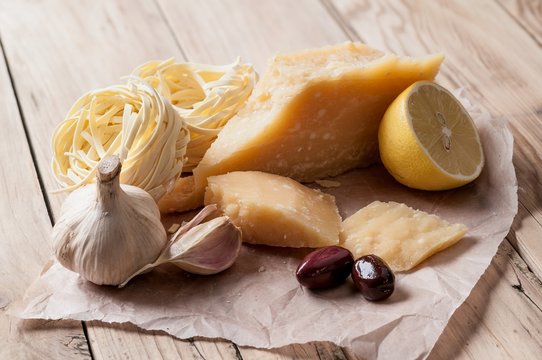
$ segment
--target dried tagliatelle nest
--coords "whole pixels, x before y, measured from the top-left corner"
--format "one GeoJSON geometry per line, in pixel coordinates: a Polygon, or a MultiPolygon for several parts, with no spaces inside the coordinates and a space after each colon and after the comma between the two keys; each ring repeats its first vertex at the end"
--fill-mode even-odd
{"type": "Polygon", "coordinates": [[[70,191],[82,185],[95,181],[95,172],[100,160],[109,155],[118,155],[122,163],[120,178],[121,183],[137,186],[149,192],[156,201],[171,189],[182,171],[187,147],[190,137],[186,124],[169,102],[150,85],[139,79],[130,79],[130,84],[113,86],[88,92],[76,101],[63,122],[58,125],[52,137],[52,148],[53,156],[52,167],[53,173],[62,190],[70,191]]]}
{"type": "Polygon", "coordinates": [[[220,131],[224,126],[244,105],[251,93],[257,80],[257,75],[252,66],[248,64],[241,64],[239,57],[234,63],[220,66],[192,63],[178,63],[173,59],[162,61],[150,61],[140,66],[133,71],[132,75],[143,79],[159,91],[173,106],[179,114],[187,123],[191,138],[187,148],[187,158],[182,171],[189,172],[197,165],[220,131]]]}

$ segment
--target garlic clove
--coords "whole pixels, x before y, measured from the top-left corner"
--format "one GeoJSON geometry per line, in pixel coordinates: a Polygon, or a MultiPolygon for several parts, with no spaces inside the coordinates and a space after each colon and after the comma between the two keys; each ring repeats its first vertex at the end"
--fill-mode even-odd
{"type": "MultiPolygon", "coordinates": [[[[158,266],[172,261],[176,257],[177,257],[183,254],[179,248],[179,244],[188,238],[184,237],[189,231],[199,225],[211,214],[216,211],[217,206],[213,204],[205,207],[188,222],[182,225],[170,239],[164,247],[159,255],[154,262],[148,263],[133,271],[131,275],[126,277],[124,281],[118,286],[122,288],[132,279],[136,276],[147,272],[158,266]]],[[[184,249],[189,250],[186,246],[184,249]]]]}
{"type": "Polygon", "coordinates": [[[198,225],[204,221],[208,216],[217,210],[217,204],[211,204],[206,206],[188,222],[183,224],[171,237],[167,245],[162,252],[161,256],[166,253],[170,246],[174,243],[187,232],[194,227],[198,225]]]}
{"type": "Polygon", "coordinates": [[[168,252],[170,258],[169,262],[188,272],[196,274],[205,275],[215,274],[225,270],[233,265],[239,254],[242,242],[241,233],[240,229],[234,225],[228,216],[222,216],[196,226],[191,229],[183,235],[181,239],[170,247],[168,252]]]}

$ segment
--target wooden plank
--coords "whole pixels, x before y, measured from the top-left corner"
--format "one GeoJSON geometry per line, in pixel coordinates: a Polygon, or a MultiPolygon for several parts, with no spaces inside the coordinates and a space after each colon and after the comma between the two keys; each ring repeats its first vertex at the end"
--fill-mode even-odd
{"type": "MultiPolygon", "coordinates": [[[[67,101],[68,105],[62,110],[62,113],[65,112],[65,111],[71,102],[74,98],[74,94],[79,94],[82,92],[71,92],[69,96],[72,96],[72,100],[67,101]]],[[[99,67],[97,66],[93,68],[94,72],[100,76],[97,77],[101,77],[103,75],[101,71],[102,69],[99,67]]],[[[66,57],[67,58],[77,58],[77,55],[80,55],[75,51],[73,53],[69,53],[66,57]],[[70,55],[72,56],[67,56],[70,55]]],[[[115,50],[115,53],[116,55],[122,57],[122,55],[123,53],[128,54],[130,54],[130,51],[134,51],[128,49],[128,51],[124,50],[126,51],[117,53],[115,50]]],[[[118,18],[118,17],[122,18],[122,10],[119,14],[118,10],[116,13],[114,11],[113,13],[117,15],[113,18],[118,18]]],[[[88,4],[84,4],[86,5],[82,6],[83,10],[82,8],[83,14],[85,10],[88,10],[88,4]]],[[[127,73],[126,72],[126,70],[122,70],[123,72],[114,75],[117,76],[127,73]]],[[[23,54],[25,50],[18,49],[17,50],[19,53],[20,56],[22,52],[23,54]]],[[[46,96],[47,101],[52,99],[52,96],[48,95],[50,96],[46,96]]],[[[4,19],[2,19],[3,21],[1,22],[0,23],[2,27],[6,25],[4,25],[4,19]]],[[[40,39],[39,35],[41,35],[39,33],[35,33],[34,36],[38,35],[37,36],[37,38],[40,39]]],[[[111,332],[107,332],[107,329],[106,332],[108,335],[112,335],[115,333],[111,332]]],[[[17,58],[17,60],[22,61],[23,61],[24,57],[20,57],[22,58],[17,58]]],[[[49,18],[50,16],[55,14],[53,12],[49,12],[49,18]]],[[[232,59],[228,57],[228,59],[225,59],[224,62],[229,61],[232,59]]],[[[86,90],[93,87],[91,86],[84,88],[84,90],[86,90]]],[[[125,335],[127,331],[125,331],[121,333],[123,336],[125,335]]],[[[306,46],[302,44],[298,44],[301,45],[298,47],[306,47],[306,46]]],[[[76,67],[74,68],[72,64],[71,70],[76,69],[78,68],[76,67]]],[[[21,17],[17,18],[16,16],[15,19],[19,19],[17,20],[21,21],[19,20],[23,18],[21,17]]],[[[81,47],[77,48],[75,50],[80,51],[81,49],[81,47]]],[[[63,72],[57,72],[55,76],[59,77],[58,76],[58,74],[63,72]]],[[[234,23],[235,26],[239,26],[238,23],[234,23]]],[[[47,46],[44,47],[46,51],[47,53],[47,46]]],[[[108,5],[110,6],[114,6],[116,7],[118,5],[108,5]]],[[[24,72],[22,68],[21,72],[21,73],[25,73],[24,72]]],[[[55,113],[56,115],[54,116],[58,116],[59,113],[55,113]]],[[[313,29],[309,27],[309,30],[315,30],[313,29]]],[[[170,55],[164,55],[166,56],[162,56],[162,57],[166,57],[170,55]]],[[[78,4],[77,7],[79,7],[82,5],[78,4]]],[[[90,18],[95,20],[91,15],[90,18]]],[[[24,68],[24,64],[20,67],[23,68],[24,68]]],[[[263,68],[259,65],[258,65],[260,69],[263,68]]],[[[191,31],[191,33],[195,33],[195,31],[191,31]]],[[[129,342],[125,342],[125,344],[129,344],[129,342]]],[[[136,63],[140,62],[143,60],[135,62],[136,63]]],[[[104,53],[102,52],[97,52],[102,54],[104,53]]],[[[51,81],[51,77],[49,77],[50,80],[48,81],[51,81]]],[[[102,23],[98,22],[96,23],[100,24],[102,23]]],[[[50,86],[50,84],[47,84],[47,86],[50,86]]],[[[45,85],[42,85],[42,87],[45,87],[45,85]]],[[[118,353],[115,354],[120,357],[118,354],[118,353]]],[[[25,32],[23,31],[22,33],[24,34],[25,32]]],[[[155,341],[153,338],[152,341],[155,341]]],[[[134,355],[135,353],[134,354],[130,353],[130,354],[134,355]]],[[[73,10],[71,11],[75,11],[77,10],[73,10]]],[[[16,20],[12,20],[12,22],[14,21],[16,20]]],[[[262,57],[263,58],[264,58],[263,54],[262,57]]],[[[105,66],[109,66],[111,65],[107,65],[105,66]]],[[[104,79],[106,78],[102,78],[102,80],[104,79]]],[[[32,100],[28,100],[29,102],[32,100]]],[[[114,341],[116,340],[112,340],[110,341],[114,341]]],[[[79,21],[80,19],[76,20],[79,21]]],[[[38,53],[34,54],[37,55],[38,53]]],[[[153,25],[155,25],[154,22],[153,25]]],[[[160,24],[156,25],[159,26],[159,25],[160,24]]],[[[99,27],[99,26],[100,25],[96,26],[99,27]]],[[[317,44],[313,45],[316,46],[316,45],[317,44]]],[[[43,69],[44,68],[40,69],[43,70],[43,69]]],[[[32,109],[31,106],[30,109],[32,109]]],[[[47,110],[50,111],[50,110],[51,109],[47,110]]],[[[51,117],[48,118],[51,119],[51,117]]],[[[85,27],[86,28],[89,26],[85,27]]],[[[156,45],[159,46],[161,45],[156,45]]]]}
{"type": "Polygon", "coordinates": [[[521,26],[536,40],[538,44],[542,46],[542,2],[538,0],[497,0],[521,26]]]}
{"type": "MultiPolygon", "coordinates": [[[[60,0],[34,1],[19,1],[3,2],[0,14],[0,25],[8,59],[12,65],[16,88],[19,94],[23,112],[29,124],[30,139],[35,149],[40,173],[48,192],[58,188],[50,169],[51,156],[50,139],[54,128],[63,118],[75,100],[86,92],[97,88],[125,82],[120,78],[127,75],[138,65],[154,58],[183,57],[181,52],[153,2],[142,0],[128,3],[119,1],[99,1],[65,2],[60,0]]],[[[58,214],[64,195],[49,195],[54,217],[58,214]]]]}
{"type": "MultiPolygon", "coordinates": [[[[539,326],[542,316],[542,283],[527,267],[525,263],[506,240],[501,245],[493,261],[468,298],[456,311],[429,356],[429,360],[466,359],[537,359],[542,350],[542,333],[539,326]]],[[[347,352],[350,359],[358,359],[355,355],[347,352]]]]}
{"type": "MultiPolygon", "coordinates": [[[[142,0],[130,2],[91,1],[69,2],[59,0],[2,2],[0,6],[0,29],[12,69],[23,112],[27,121],[30,138],[35,150],[36,160],[47,192],[57,188],[50,170],[50,138],[55,125],[61,121],[73,102],[85,92],[100,87],[122,82],[121,77],[129,74],[136,65],[155,58],[163,59],[175,56],[182,60],[182,53],[171,34],[154,2],[142,0]]],[[[123,324],[103,324],[91,321],[88,325],[88,335],[96,358],[138,358],[155,357],[174,358],[180,354],[187,358],[201,358],[193,349],[200,346],[198,341],[181,341],[168,336],[145,331],[123,324]]],[[[229,343],[218,343],[209,350],[213,354],[220,354],[225,358],[233,358],[229,343]]],[[[64,195],[49,195],[53,216],[58,215],[64,195]]],[[[39,268],[47,258],[42,258],[34,264],[39,268]]],[[[35,214],[40,214],[43,209],[38,208],[35,214]]],[[[31,278],[38,274],[33,270],[31,278]]]]}
{"type": "Polygon", "coordinates": [[[86,359],[90,358],[89,348],[80,322],[72,321],[25,321],[6,315],[6,310],[12,302],[22,297],[27,287],[38,275],[43,264],[51,254],[49,235],[51,225],[40,187],[27,140],[4,58],[0,55],[0,106],[2,110],[0,140],[0,191],[1,196],[0,209],[0,359],[28,358],[43,359],[65,358],[86,359]]]}
{"type": "Polygon", "coordinates": [[[238,347],[244,359],[273,360],[296,359],[345,360],[348,358],[343,349],[332,343],[326,342],[312,342],[314,343],[302,344],[295,344],[279,348],[269,349],[261,349],[250,347],[238,347]]]}
{"type": "Polygon", "coordinates": [[[192,359],[196,360],[205,359],[237,359],[235,345],[228,341],[220,340],[195,339],[183,340],[176,339],[166,333],[158,331],[145,331],[131,324],[124,324],[121,331],[111,331],[110,325],[96,321],[88,322],[88,332],[95,359],[192,359]]]}
{"type": "Polygon", "coordinates": [[[505,11],[492,1],[422,2],[385,1],[381,2],[353,1],[333,1],[335,10],[345,18],[345,26],[356,31],[354,35],[376,48],[409,55],[417,55],[434,52],[442,52],[447,56],[441,71],[440,82],[451,87],[464,86],[477,102],[494,115],[507,118],[515,137],[514,162],[518,178],[520,201],[535,221],[525,222],[518,216],[513,226],[518,244],[516,249],[538,276],[542,279],[542,251],[534,252],[538,245],[538,238],[529,235],[542,230],[542,197],[541,168],[533,165],[541,161],[540,145],[542,138],[542,100],[539,95],[542,91],[542,84],[538,79],[542,71],[542,51],[529,35],[511,19],[505,11]]]}
{"type": "MultiPolygon", "coordinates": [[[[496,116],[505,116],[510,119],[516,140],[515,164],[520,185],[520,200],[527,209],[516,218],[513,229],[521,254],[531,268],[541,265],[542,252],[534,252],[540,231],[540,185],[538,171],[531,165],[540,162],[537,153],[542,136],[536,125],[540,122],[540,101],[537,96],[540,92],[540,84],[535,81],[541,69],[540,48],[494,3],[476,2],[404,2],[391,0],[379,2],[332,1],[325,4],[351,36],[378,48],[403,54],[416,55],[433,52],[443,52],[447,57],[439,80],[449,86],[465,86],[478,101],[496,116]],[[488,39],[490,33],[496,40],[488,39]],[[524,219],[530,220],[526,226],[524,219]]],[[[519,259],[505,242],[503,246],[513,259],[503,268],[501,258],[497,257],[471,295],[468,302],[455,313],[431,356],[435,358],[492,358],[532,356],[540,351],[540,327],[530,319],[540,317],[540,284],[535,275],[527,270],[527,265],[519,266],[519,259]],[[531,280],[528,287],[538,295],[536,305],[530,306],[528,302],[520,303],[509,290],[518,286],[511,275],[523,273],[531,280]]]]}
{"type": "Polygon", "coordinates": [[[508,242],[503,242],[491,265],[466,301],[456,312],[431,353],[429,359],[496,359],[500,358],[521,359],[537,359],[542,350],[542,335],[539,324],[542,320],[542,285],[533,273],[528,270],[526,264],[508,242]]]}
{"type": "Polygon", "coordinates": [[[532,215],[524,205],[520,203],[518,207],[518,213],[512,228],[513,229],[508,238],[510,242],[517,250],[521,255],[534,273],[538,275],[539,279],[542,272],[542,264],[538,261],[541,253],[542,253],[542,243],[540,240],[540,230],[541,224],[532,215]]]}
{"type": "Polygon", "coordinates": [[[218,0],[211,0],[196,2],[189,0],[157,0],[173,31],[189,60],[194,61],[220,64],[232,62],[237,56],[241,56],[243,60],[252,63],[259,72],[264,71],[267,60],[275,54],[347,41],[346,37],[321,4],[311,0],[290,1],[286,0],[271,1],[231,0],[226,2],[218,0]]]}
{"type": "MultiPolygon", "coordinates": [[[[188,0],[179,1],[167,0],[159,0],[158,2],[186,56],[190,61],[219,64],[232,62],[237,56],[241,56],[243,60],[252,63],[258,71],[262,72],[268,59],[276,53],[332,44],[347,41],[346,37],[321,4],[312,0],[294,1],[283,0],[277,1],[265,1],[235,0],[226,2],[218,0],[196,2],[188,0]]],[[[345,358],[339,347],[329,343],[315,343],[303,345],[293,345],[271,350],[265,350],[247,347],[239,347],[240,354],[245,358],[254,359],[326,358],[339,359],[345,358]]]]}

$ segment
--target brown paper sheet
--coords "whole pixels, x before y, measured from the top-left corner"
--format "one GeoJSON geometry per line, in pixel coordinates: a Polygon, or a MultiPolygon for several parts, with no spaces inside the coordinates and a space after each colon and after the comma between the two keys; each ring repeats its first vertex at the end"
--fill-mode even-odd
{"type": "Polygon", "coordinates": [[[342,216],[346,217],[374,200],[403,202],[412,207],[436,214],[451,222],[462,222],[470,228],[467,236],[451,248],[434,256],[411,272],[396,274],[396,292],[387,301],[376,303],[366,302],[349,281],[337,289],[314,292],[306,290],[297,283],[294,272],[306,249],[295,250],[244,245],[237,263],[223,274],[207,277],[190,275],[172,266],[164,266],[134,279],[123,289],[96,286],[83,280],[54,262],[28,290],[25,298],[9,310],[12,314],[24,318],[98,320],[105,322],[130,322],[144,329],[161,330],[182,339],[197,336],[228,339],[238,344],[266,348],[313,341],[330,341],[350,348],[364,358],[426,358],[456,308],[463,302],[487,267],[501,242],[508,232],[517,209],[517,184],[512,162],[513,139],[503,120],[493,118],[481,112],[467,100],[462,100],[477,124],[483,143],[486,160],[484,171],[477,181],[460,189],[442,192],[413,191],[396,183],[381,165],[351,172],[335,178],[342,186],[321,190],[335,195],[342,216]]]}

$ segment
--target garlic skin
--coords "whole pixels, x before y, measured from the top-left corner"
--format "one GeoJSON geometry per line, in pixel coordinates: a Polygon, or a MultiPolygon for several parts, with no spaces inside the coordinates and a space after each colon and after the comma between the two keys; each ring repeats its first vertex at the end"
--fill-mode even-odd
{"type": "Polygon", "coordinates": [[[235,226],[229,217],[222,216],[196,226],[191,229],[183,236],[181,240],[171,246],[168,252],[171,258],[170,262],[175,265],[186,271],[194,274],[207,275],[215,274],[225,270],[233,265],[238,256],[242,243],[241,232],[239,228],[235,226]]]}
{"type": "Polygon", "coordinates": [[[61,215],[53,229],[52,235],[54,252],[59,262],[68,269],[78,273],[85,279],[99,285],[118,285],[125,281],[130,275],[143,266],[156,260],[167,243],[167,234],[160,220],[160,213],[154,200],[147,192],[137,187],[128,185],[120,185],[119,178],[121,166],[118,156],[109,156],[102,160],[98,167],[97,182],[75,190],[68,196],[61,209],[61,215]]]}

